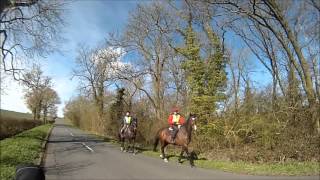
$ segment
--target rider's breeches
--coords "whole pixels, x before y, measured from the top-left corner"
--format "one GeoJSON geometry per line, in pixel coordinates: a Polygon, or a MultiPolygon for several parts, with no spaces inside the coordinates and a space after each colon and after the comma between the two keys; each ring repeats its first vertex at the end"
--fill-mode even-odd
{"type": "Polygon", "coordinates": [[[124,124],[121,130],[122,133],[123,131],[124,130],[130,125],[128,124],[124,124]]]}
{"type": "Polygon", "coordinates": [[[174,129],[173,130],[171,133],[171,135],[174,139],[178,131],[178,126],[174,125],[170,126],[174,129]]]}

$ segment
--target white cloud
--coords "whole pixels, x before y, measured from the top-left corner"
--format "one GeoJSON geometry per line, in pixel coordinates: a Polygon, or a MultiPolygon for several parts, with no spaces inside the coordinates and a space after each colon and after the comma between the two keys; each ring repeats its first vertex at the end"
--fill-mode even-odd
{"type": "Polygon", "coordinates": [[[66,77],[62,78],[53,78],[54,87],[53,88],[58,94],[59,98],[60,96],[61,104],[58,105],[58,116],[61,117],[63,116],[63,109],[65,105],[65,101],[69,100],[76,91],[77,86],[77,82],[74,80],[70,80],[70,78],[66,77]]]}

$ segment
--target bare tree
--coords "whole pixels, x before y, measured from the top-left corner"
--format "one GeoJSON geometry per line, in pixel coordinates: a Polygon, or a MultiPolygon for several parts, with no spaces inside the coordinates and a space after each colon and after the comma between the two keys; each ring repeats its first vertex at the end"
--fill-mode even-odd
{"type": "Polygon", "coordinates": [[[103,123],[104,119],[104,101],[106,88],[112,84],[113,80],[113,69],[110,67],[119,60],[120,53],[115,50],[111,48],[104,48],[90,49],[84,46],[80,46],[78,50],[78,55],[76,63],[78,65],[74,68],[73,73],[73,77],[79,78],[80,82],[80,90],[84,91],[87,94],[91,95],[93,98],[98,111],[99,124],[96,124],[96,126],[102,128],[104,127],[103,123]]]}
{"type": "Polygon", "coordinates": [[[274,59],[273,56],[272,46],[274,42],[279,44],[280,51],[284,52],[287,59],[293,67],[298,76],[301,82],[301,84],[311,111],[312,119],[315,129],[320,129],[316,126],[319,124],[319,118],[316,118],[317,111],[315,110],[319,105],[316,99],[316,91],[314,87],[311,63],[312,60],[306,55],[306,47],[316,45],[320,35],[313,30],[317,28],[319,23],[319,13],[314,3],[310,3],[310,1],[276,1],[272,0],[268,1],[236,1],[232,0],[224,1],[213,1],[207,0],[208,4],[218,7],[232,18],[237,19],[233,24],[242,24],[249,23],[250,26],[245,28],[256,27],[252,30],[263,35],[264,38],[260,39],[264,41],[270,39],[270,42],[266,41],[268,48],[262,47],[264,51],[269,50],[270,55],[269,59],[274,59]],[[296,7],[301,7],[297,12],[296,7]]]}
{"type": "Polygon", "coordinates": [[[155,112],[157,120],[163,120],[164,116],[164,103],[165,87],[168,85],[165,77],[166,65],[168,63],[172,50],[169,45],[167,40],[167,36],[170,32],[170,28],[173,22],[173,19],[169,17],[165,8],[161,3],[157,2],[147,5],[138,5],[136,11],[132,14],[125,32],[121,39],[115,39],[108,41],[111,45],[124,48],[129,52],[136,52],[140,59],[134,64],[135,68],[132,73],[131,77],[124,77],[131,81],[131,78],[139,74],[145,77],[139,78],[139,81],[132,81],[138,89],[144,92],[150,101],[155,112]],[[142,85],[141,80],[145,80],[144,85],[142,85]]]}
{"type": "Polygon", "coordinates": [[[26,88],[26,90],[25,97],[28,108],[30,109],[33,114],[35,120],[40,120],[40,116],[42,111],[45,95],[45,93],[46,89],[51,88],[52,84],[51,83],[51,78],[48,77],[43,75],[43,71],[40,68],[40,66],[34,65],[32,69],[28,72],[26,72],[23,76],[23,84],[26,88]]]}
{"type": "Polygon", "coordinates": [[[187,104],[188,98],[187,87],[186,80],[185,82],[186,76],[182,66],[183,59],[181,57],[177,56],[172,56],[172,57],[168,63],[168,89],[173,89],[175,92],[175,101],[172,103],[176,106],[182,106],[186,104],[187,104]]]}
{"type": "Polygon", "coordinates": [[[43,120],[44,123],[47,123],[48,115],[52,117],[50,118],[54,118],[54,116],[56,116],[57,109],[56,105],[61,103],[60,100],[60,99],[56,91],[51,88],[48,87],[43,90],[43,98],[42,102],[43,120]]]}
{"type": "Polygon", "coordinates": [[[61,30],[64,23],[62,15],[63,9],[65,2],[58,0],[52,0],[48,1],[44,0],[1,0],[0,5],[0,33],[1,65],[4,70],[13,74],[16,79],[20,77],[17,76],[21,68],[19,65],[23,59],[31,59],[35,54],[40,55],[44,55],[55,49],[56,49],[53,42],[60,39],[61,30]]]}

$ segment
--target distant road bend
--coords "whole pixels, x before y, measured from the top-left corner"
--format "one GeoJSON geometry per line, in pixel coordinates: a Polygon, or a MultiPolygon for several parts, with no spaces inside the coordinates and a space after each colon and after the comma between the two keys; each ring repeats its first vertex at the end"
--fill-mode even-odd
{"type": "Polygon", "coordinates": [[[281,180],[298,180],[302,179],[319,180],[319,177],[314,176],[300,177],[266,176],[254,176],[229,173],[216,170],[210,170],[199,168],[194,168],[176,163],[165,163],[160,159],[146,156],[142,154],[133,155],[128,153],[122,153],[119,147],[102,141],[94,136],[68,125],[62,120],[57,121],[49,139],[46,157],[45,161],[46,179],[51,180],[70,180],[74,179],[76,180],[83,179],[87,180],[94,179],[165,179],[220,179],[225,180],[229,179],[258,180],[272,180],[276,179],[281,180]]]}

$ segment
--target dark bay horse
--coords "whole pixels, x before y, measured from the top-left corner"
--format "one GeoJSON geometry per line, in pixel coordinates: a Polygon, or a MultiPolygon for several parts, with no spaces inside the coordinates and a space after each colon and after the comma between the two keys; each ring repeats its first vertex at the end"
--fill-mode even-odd
{"type": "MultiPolygon", "coordinates": [[[[188,145],[191,141],[192,131],[192,129],[196,130],[196,128],[197,128],[195,123],[196,117],[195,115],[190,114],[190,115],[186,122],[180,128],[176,136],[174,145],[181,146],[182,149],[179,158],[179,163],[181,163],[181,159],[183,155],[184,151],[185,152],[187,153],[187,157],[190,162],[190,166],[194,166],[193,159],[191,155],[188,150],[188,145]]],[[[152,150],[156,151],[157,146],[160,140],[161,146],[161,153],[160,157],[164,159],[165,162],[169,162],[164,152],[165,147],[169,144],[173,144],[171,142],[171,133],[168,127],[164,127],[166,128],[161,128],[157,133],[155,138],[154,149],[152,150]]]]}
{"type": "Polygon", "coordinates": [[[127,152],[126,151],[124,144],[125,146],[125,140],[128,140],[128,144],[127,149],[129,152],[131,149],[132,153],[135,153],[135,140],[137,132],[137,119],[135,118],[134,117],[131,123],[128,128],[124,129],[123,133],[122,134],[120,129],[119,132],[118,137],[119,135],[119,140],[121,143],[121,151],[127,152]]]}

